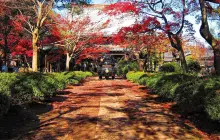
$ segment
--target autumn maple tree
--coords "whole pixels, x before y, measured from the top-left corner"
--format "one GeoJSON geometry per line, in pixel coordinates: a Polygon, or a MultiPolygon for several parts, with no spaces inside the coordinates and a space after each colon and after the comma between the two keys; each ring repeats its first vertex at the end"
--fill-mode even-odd
{"type": "MultiPolygon", "coordinates": [[[[23,30],[24,29],[20,28],[20,24],[14,21],[14,19],[16,15],[16,11],[11,9],[9,9],[5,6],[1,7],[3,10],[3,11],[0,15],[0,47],[2,54],[1,58],[2,56],[4,63],[5,66],[8,60],[9,56],[9,55],[11,51],[9,50],[13,47],[16,46],[23,35],[23,30]]],[[[7,3],[3,3],[5,4],[7,3]]]]}
{"type": "Polygon", "coordinates": [[[32,68],[34,72],[37,72],[38,70],[38,43],[40,36],[40,32],[45,22],[53,8],[54,0],[41,0],[43,1],[35,0],[15,0],[10,3],[10,7],[11,7],[19,11],[19,13],[17,16],[17,20],[21,22],[24,29],[26,31],[31,34],[32,38],[33,55],[32,60],[32,68]]]}
{"type": "Polygon", "coordinates": [[[103,38],[101,33],[100,32],[109,21],[108,20],[101,24],[98,24],[92,21],[91,20],[88,16],[82,16],[71,15],[71,18],[69,19],[58,16],[55,19],[58,24],[59,30],[61,34],[61,40],[56,42],[55,45],[62,48],[64,50],[66,57],[66,71],[69,71],[70,65],[70,61],[73,59],[82,59],[82,57],[89,55],[88,50],[95,50],[95,49],[91,49],[95,47],[96,47],[96,51],[97,49],[99,51],[103,50],[99,48],[94,44],[99,44],[104,41],[104,38],[103,38]],[[87,55],[86,54],[85,52],[87,52],[87,55]]]}
{"type": "Polygon", "coordinates": [[[128,48],[135,53],[139,52],[138,53],[144,57],[144,68],[145,70],[149,69],[149,70],[153,71],[152,63],[154,63],[154,69],[157,67],[155,66],[157,62],[156,57],[160,57],[161,55],[165,50],[166,49],[164,49],[166,45],[164,43],[167,38],[163,33],[158,33],[153,29],[149,28],[150,25],[155,25],[160,23],[153,18],[151,18],[147,20],[140,24],[133,24],[135,25],[128,27],[122,27],[118,33],[114,35],[114,43],[119,45],[122,47],[128,48]],[[146,54],[143,56],[143,53],[148,53],[146,54]],[[148,62],[148,66],[147,64],[148,62]]]}
{"type": "MultiPolygon", "coordinates": [[[[186,23],[185,16],[187,13],[185,2],[185,0],[176,1],[172,1],[152,0],[148,0],[143,2],[141,1],[130,1],[130,4],[125,4],[129,6],[123,6],[115,9],[118,11],[124,12],[124,8],[129,7],[130,7],[131,4],[135,6],[137,10],[135,10],[131,7],[129,11],[131,11],[137,13],[138,10],[139,15],[143,17],[143,19],[142,23],[147,25],[144,26],[149,26],[146,28],[159,30],[159,32],[164,32],[168,37],[170,41],[171,46],[177,50],[178,50],[182,66],[183,71],[187,72],[187,67],[184,52],[182,47],[181,38],[182,33],[183,29],[184,28],[186,23]],[[175,6],[178,8],[173,8],[175,6]]],[[[113,10],[113,11],[115,10],[110,8],[114,5],[110,5],[108,9],[113,10]]]]}

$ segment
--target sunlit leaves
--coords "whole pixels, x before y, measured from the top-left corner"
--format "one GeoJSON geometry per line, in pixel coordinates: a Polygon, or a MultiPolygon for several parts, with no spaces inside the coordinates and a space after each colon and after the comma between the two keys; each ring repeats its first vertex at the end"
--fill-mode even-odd
{"type": "Polygon", "coordinates": [[[32,48],[32,44],[31,40],[24,39],[20,39],[22,40],[19,40],[18,44],[13,47],[11,47],[12,56],[19,55],[25,55],[29,57],[31,57],[33,54],[32,48]]]}
{"type": "Polygon", "coordinates": [[[129,13],[129,12],[133,13],[138,14],[139,10],[135,5],[134,3],[130,2],[119,2],[115,3],[105,7],[103,10],[103,11],[109,15],[117,15],[123,13],[129,13]]]}

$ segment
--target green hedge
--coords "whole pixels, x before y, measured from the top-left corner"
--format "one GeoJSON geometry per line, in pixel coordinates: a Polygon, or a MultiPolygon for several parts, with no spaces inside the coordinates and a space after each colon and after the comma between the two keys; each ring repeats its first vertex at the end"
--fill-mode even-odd
{"type": "Polygon", "coordinates": [[[139,70],[139,66],[137,61],[128,61],[122,60],[118,62],[117,67],[117,75],[124,77],[126,77],[126,74],[130,71],[138,71],[139,70]]]}
{"type": "Polygon", "coordinates": [[[0,116],[6,114],[11,104],[12,105],[20,105],[34,101],[43,100],[46,98],[49,98],[56,94],[56,91],[61,90],[65,88],[67,84],[78,84],[79,82],[80,81],[88,76],[92,76],[92,73],[88,72],[74,71],[76,72],[51,73],[53,74],[31,73],[0,73],[0,116]]]}
{"type": "Polygon", "coordinates": [[[160,65],[159,71],[162,72],[179,72],[177,73],[181,72],[181,65],[180,67],[179,63],[175,62],[168,62],[170,63],[166,63],[161,66],[160,65]]]}
{"type": "Polygon", "coordinates": [[[142,72],[130,72],[127,74],[128,80],[142,84],[147,86],[152,89],[154,89],[155,93],[156,93],[163,97],[167,98],[176,102],[182,112],[187,113],[200,112],[204,112],[208,115],[210,119],[220,121],[220,77],[208,77],[200,78],[194,75],[186,74],[168,73],[145,74],[142,72]],[[147,75],[148,76],[143,76],[143,75],[147,75]]]}
{"type": "Polygon", "coordinates": [[[127,79],[133,82],[138,82],[140,78],[148,77],[146,76],[148,75],[143,72],[139,72],[131,71],[126,74],[127,79]]]}
{"type": "Polygon", "coordinates": [[[191,60],[187,62],[187,65],[190,72],[199,72],[201,69],[201,67],[198,61],[192,60],[191,60]]]}

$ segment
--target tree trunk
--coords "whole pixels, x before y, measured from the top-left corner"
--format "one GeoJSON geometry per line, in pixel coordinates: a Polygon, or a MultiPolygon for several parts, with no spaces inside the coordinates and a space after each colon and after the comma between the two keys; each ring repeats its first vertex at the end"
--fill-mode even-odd
{"type": "Polygon", "coordinates": [[[220,50],[215,49],[214,52],[214,63],[215,71],[216,75],[220,75],[220,50]]]}
{"type": "Polygon", "coordinates": [[[47,62],[47,63],[46,67],[47,65],[46,72],[48,72],[50,71],[50,62],[47,62]]]}
{"type": "Polygon", "coordinates": [[[49,73],[53,72],[53,68],[51,63],[49,64],[50,70],[49,72],[51,72],[49,73]]]}
{"type": "Polygon", "coordinates": [[[47,72],[47,55],[45,55],[44,60],[44,72],[47,72]]]}
{"type": "Polygon", "coordinates": [[[57,72],[60,72],[60,59],[57,66],[57,72]]]}
{"type": "Polygon", "coordinates": [[[185,57],[184,52],[181,46],[179,51],[178,51],[180,59],[181,65],[183,72],[183,73],[187,73],[188,71],[188,69],[185,57]]]}
{"type": "Polygon", "coordinates": [[[147,72],[147,67],[148,57],[148,53],[145,57],[143,66],[144,72],[147,72]]]}
{"type": "Polygon", "coordinates": [[[153,70],[153,64],[152,60],[153,62],[152,58],[152,56],[149,61],[149,66],[150,68],[149,69],[151,73],[153,70]]]}
{"type": "Polygon", "coordinates": [[[28,68],[29,70],[30,68],[30,66],[27,59],[26,55],[24,55],[25,63],[27,64],[28,68]]]}
{"type": "MultiPolygon", "coordinates": [[[[205,3],[205,0],[199,0],[201,11],[202,19],[201,17],[202,23],[200,29],[200,33],[203,38],[212,46],[214,53],[214,63],[215,71],[217,75],[220,75],[220,48],[218,42],[218,40],[211,34],[208,21],[207,11],[205,3]]],[[[213,0],[217,3],[219,3],[219,1],[215,0],[213,0]]]]}
{"type": "Polygon", "coordinates": [[[39,31],[37,27],[32,34],[33,51],[32,64],[32,68],[33,72],[37,72],[38,70],[38,49],[37,44],[39,37],[39,31]]]}
{"type": "Polygon", "coordinates": [[[69,71],[70,67],[70,62],[71,58],[68,52],[66,55],[66,71],[69,71]]]}
{"type": "Polygon", "coordinates": [[[178,50],[180,62],[181,62],[181,66],[183,71],[183,73],[187,73],[188,72],[188,68],[185,57],[184,51],[182,45],[182,43],[179,37],[180,36],[175,36],[176,44],[174,48],[176,48],[178,50]]]}
{"type": "Polygon", "coordinates": [[[7,63],[7,57],[8,49],[8,45],[7,36],[5,36],[4,39],[4,65],[8,64],[7,63]]]}

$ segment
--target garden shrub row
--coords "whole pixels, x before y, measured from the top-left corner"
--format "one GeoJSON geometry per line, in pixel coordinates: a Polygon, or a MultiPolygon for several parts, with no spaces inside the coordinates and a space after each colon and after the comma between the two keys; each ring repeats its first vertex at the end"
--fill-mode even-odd
{"type": "Polygon", "coordinates": [[[138,71],[139,70],[139,66],[137,61],[130,61],[122,60],[118,62],[117,69],[117,75],[120,76],[124,77],[125,78],[127,73],[130,71],[138,71]]]}
{"type": "MultiPolygon", "coordinates": [[[[182,72],[180,64],[177,62],[168,62],[170,63],[166,63],[159,67],[159,71],[162,72],[175,72],[179,73],[182,72]]],[[[187,63],[187,65],[189,72],[194,73],[198,73],[201,69],[199,62],[195,60],[188,60],[187,63]]]]}
{"type": "Polygon", "coordinates": [[[21,105],[27,103],[29,103],[35,101],[40,101],[51,97],[55,95],[57,90],[63,90],[66,86],[68,84],[78,84],[79,82],[80,81],[88,76],[92,76],[92,73],[88,72],[74,71],[76,72],[70,72],[54,73],[50,74],[34,73],[0,73],[0,116],[6,114],[11,105],[21,105]]]}
{"type": "Polygon", "coordinates": [[[168,73],[159,73],[149,74],[141,72],[129,72],[127,75],[127,79],[134,82],[144,85],[154,90],[154,92],[167,99],[175,101],[177,105],[180,109],[182,112],[187,114],[189,113],[202,112],[206,113],[209,117],[210,119],[220,121],[220,77],[198,77],[195,75],[190,74],[168,73]]]}

